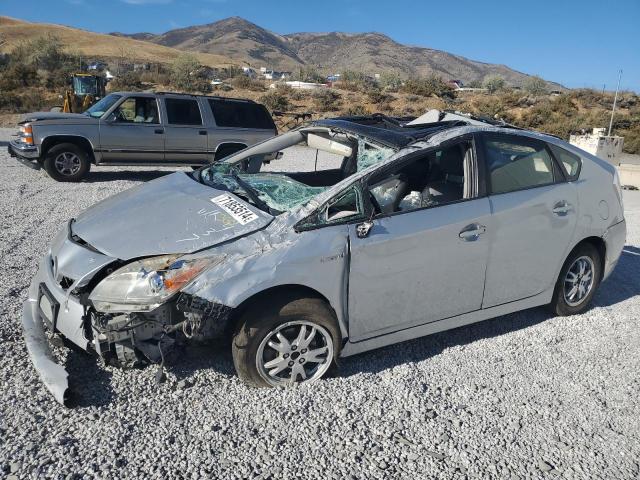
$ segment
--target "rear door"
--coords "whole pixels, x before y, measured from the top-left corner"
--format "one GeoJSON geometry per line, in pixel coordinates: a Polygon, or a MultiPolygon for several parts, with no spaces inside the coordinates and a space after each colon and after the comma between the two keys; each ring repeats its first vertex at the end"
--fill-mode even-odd
{"type": "Polygon", "coordinates": [[[104,163],[143,163],[156,164],[164,162],[164,136],[159,111],[157,99],[149,96],[130,96],[123,99],[108,118],[100,122],[100,146],[104,163]]]}
{"type": "Polygon", "coordinates": [[[180,163],[194,165],[201,165],[207,163],[207,150],[208,146],[207,139],[207,130],[204,123],[200,105],[196,97],[175,97],[167,96],[163,99],[166,122],[165,123],[165,161],[169,163],[180,163]]]}
{"type": "Polygon", "coordinates": [[[488,232],[491,245],[487,267],[483,309],[533,296],[542,292],[554,285],[557,273],[567,254],[567,250],[576,226],[577,216],[577,194],[573,184],[565,181],[564,175],[545,142],[514,134],[483,133],[481,137],[483,146],[482,151],[487,171],[489,199],[491,206],[493,228],[488,232]]]}
{"type": "Polygon", "coordinates": [[[249,146],[271,137],[277,133],[272,117],[263,105],[244,100],[217,98],[208,98],[208,105],[214,118],[214,124],[208,131],[208,147],[210,151],[215,151],[220,144],[227,143],[234,143],[249,146]]]}

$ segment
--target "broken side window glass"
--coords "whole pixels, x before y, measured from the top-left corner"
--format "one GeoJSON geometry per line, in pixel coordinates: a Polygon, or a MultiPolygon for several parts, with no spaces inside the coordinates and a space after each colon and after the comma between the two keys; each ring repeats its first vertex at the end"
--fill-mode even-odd
{"type": "Polygon", "coordinates": [[[384,147],[374,145],[368,142],[363,137],[358,137],[357,164],[357,171],[360,171],[387,158],[393,154],[394,150],[384,147]]]}

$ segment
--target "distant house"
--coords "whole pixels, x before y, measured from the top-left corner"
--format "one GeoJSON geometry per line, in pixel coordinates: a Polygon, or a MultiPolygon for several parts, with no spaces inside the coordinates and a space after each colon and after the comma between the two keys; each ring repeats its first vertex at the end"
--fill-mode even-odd
{"type": "Polygon", "coordinates": [[[457,80],[453,79],[454,80],[449,80],[447,83],[450,87],[456,90],[463,88],[464,86],[463,82],[461,80],[457,80]]]}
{"type": "Polygon", "coordinates": [[[265,70],[263,73],[261,68],[262,76],[267,80],[284,80],[291,77],[291,72],[283,72],[271,70],[265,70]]]}
{"type": "Polygon", "coordinates": [[[250,78],[255,78],[257,77],[257,73],[253,68],[245,66],[242,67],[243,73],[243,74],[249,77],[250,78]]]}
{"type": "Polygon", "coordinates": [[[341,74],[337,73],[338,74],[333,74],[326,77],[327,82],[333,83],[339,81],[341,76],[341,74]]]}

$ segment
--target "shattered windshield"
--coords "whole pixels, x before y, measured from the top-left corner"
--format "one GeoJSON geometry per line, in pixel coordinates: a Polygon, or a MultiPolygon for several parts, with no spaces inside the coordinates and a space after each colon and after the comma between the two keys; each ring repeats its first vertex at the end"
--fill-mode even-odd
{"type": "Polygon", "coordinates": [[[327,129],[317,128],[313,130],[292,131],[266,141],[237,154],[226,158],[196,172],[194,179],[212,187],[229,191],[260,208],[274,215],[305,205],[314,197],[354,174],[389,157],[395,150],[377,145],[365,138],[327,129]]]}
{"type": "Polygon", "coordinates": [[[300,205],[306,204],[311,198],[324,191],[327,187],[317,187],[309,186],[283,175],[267,173],[255,174],[247,174],[239,173],[239,165],[220,163],[212,167],[202,171],[200,179],[204,183],[215,188],[227,190],[244,198],[259,207],[266,206],[271,214],[275,214],[290,210],[300,205]],[[258,198],[259,202],[252,201],[253,194],[258,198]]]}

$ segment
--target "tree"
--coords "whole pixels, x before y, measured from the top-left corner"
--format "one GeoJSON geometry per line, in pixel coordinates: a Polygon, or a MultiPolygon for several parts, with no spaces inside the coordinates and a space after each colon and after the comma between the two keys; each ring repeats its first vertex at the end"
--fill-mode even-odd
{"type": "Polygon", "coordinates": [[[488,75],[484,80],[482,86],[490,93],[494,93],[498,91],[503,89],[505,85],[505,81],[503,77],[499,75],[488,75]]]}
{"type": "Polygon", "coordinates": [[[188,91],[193,90],[196,85],[196,73],[200,65],[196,57],[190,54],[182,54],[176,58],[172,65],[171,72],[171,84],[175,87],[179,89],[188,91]]]}
{"type": "Polygon", "coordinates": [[[533,95],[542,95],[547,93],[547,83],[541,78],[537,76],[533,76],[528,78],[524,85],[524,89],[528,92],[533,95]]]}

